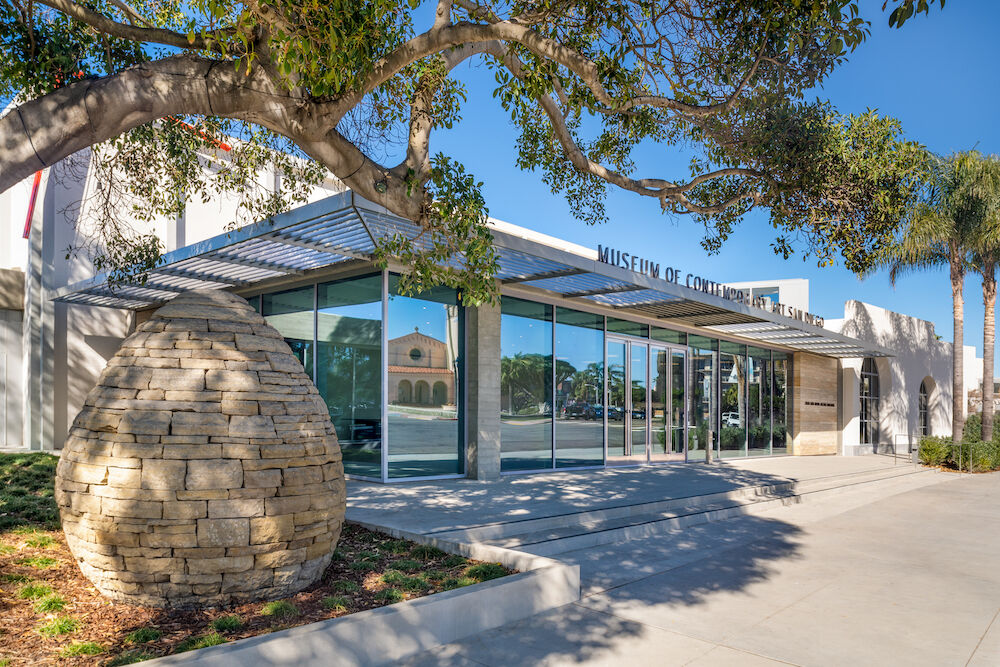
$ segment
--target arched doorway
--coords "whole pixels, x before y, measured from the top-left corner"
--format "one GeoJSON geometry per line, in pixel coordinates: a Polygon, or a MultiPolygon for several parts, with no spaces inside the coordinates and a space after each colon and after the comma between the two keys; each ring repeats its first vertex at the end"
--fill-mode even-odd
{"type": "Polygon", "coordinates": [[[397,390],[397,401],[401,404],[407,404],[412,403],[413,397],[413,389],[410,381],[404,379],[399,382],[397,390]]]}
{"type": "Polygon", "coordinates": [[[433,389],[433,405],[440,406],[446,404],[448,401],[448,393],[446,384],[442,381],[434,382],[433,389]]]}
{"type": "Polygon", "coordinates": [[[425,381],[421,380],[416,382],[415,387],[415,403],[423,405],[428,404],[430,400],[430,389],[428,383],[425,381]]]}
{"type": "Polygon", "coordinates": [[[880,382],[878,370],[874,358],[864,358],[861,371],[860,384],[860,444],[877,447],[879,443],[879,420],[880,382]]]}

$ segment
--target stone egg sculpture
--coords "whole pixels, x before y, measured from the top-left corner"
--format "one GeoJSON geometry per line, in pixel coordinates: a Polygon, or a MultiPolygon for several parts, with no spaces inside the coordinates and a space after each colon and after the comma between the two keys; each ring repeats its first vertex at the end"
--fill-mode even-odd
{"type": "Polygon", "coordinates": [[[326,405],[281,335],[242,298],[223,291],[205,290],[183,293],[157,311],[126,339],[101,376],[73,424],[58,465],[55,488],[68,545],[84,574],[108,597],[137,604],[171,607],[213,606],[283,597],[309,586],[322,575],[340,535],[345,509],[345,488],[341,454],[326,405]]]}

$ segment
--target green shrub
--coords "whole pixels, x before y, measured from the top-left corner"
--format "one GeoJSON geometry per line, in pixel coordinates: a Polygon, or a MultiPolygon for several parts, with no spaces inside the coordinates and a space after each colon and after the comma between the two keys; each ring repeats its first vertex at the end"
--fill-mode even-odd
{"type": "Polygon", "coordinates": [[[980,413],[971,413],[966,419],[963,429],[963,440],[970,441],[980,441],[982,438],[982,422],[980,413]]]}
{"type": "Polygon", "coordinates": [[[410,551],[410,555],[415,558],[426,561],[445,557],[446,553],[435,547],[428,545],[417,545],[410,551]]]}
{"type": "Polygon", "coordinates": [[[64,647],[60,652],[60,656],[65,657],[74,657],[88,655],[97,655],[104,652],[104,649],[101,645],[94,642],[76,642],[64,647]]]}
{"type": "Polygon", "coordinates": [[[152,627],[143,627],[131,632],[125,639],[126,643],[133,644],[140,644],[155,641],[161,638],[162,633],[158,628],[152,627]]]}
{"type": "Polygon", "coordinates": [[[267,603],[263,606],[260,613],[263,616],[269,616],[278,619],[283,619],[292,618],[297,616],[301,613],[296,606],[290,602],[283,600],[278,600],[267,603]]]}
{"type": "Polygon", "coordinates": [[[218,632],[231,632],[240,630],[243,626],[243,621],[238,615],[228,615],[214,619],[211,623],[212,629],[218,632]]]}
{"type": "Polygon", "coordinates": [[[388,604],[392,604],[403,601],[405,598],[404,594],[399,590],[395,588],[387,588],[375,594],[375,599],[384,602],[388,604]]]}
{"type": "Polygon", "coordinates": [[[64,609],[67,603],[65,599],[56,594],[52,594],[38,600],[33,607],[37,613],[47,613],[61,611],[64,609]]]}
{"type": "Polygon", "coordinates": [[[105,667],[119,667],[125,665],[133,664],[155,658],[156,654],[150,652],[145,650],[134,650],[126,652],[114,657],[105,664],[105,667]]]}
{"type": "Polygon", "coordinates": [[[178,644],[174,651],[175,653],[179,653],[223,644],[229,641],[218,633],[213,632],[202,636],[191,637],[178,644]]]}
{"type": "Polygon", "coordinates": [[[323,608],[332,611],[343,612],[347,610],[347,606],[349,602],[348,598],[341,596],[329,596],[323,598],[321,602],[323,608]]]}
{"type": "Polygon", "coordinates": [[[345,593],[352,593],[359,590],[359,586],[355,582],[348,580],[339,580],[332,583],[331,586],[335,591],[345,593]]]}
{"type": "Polygon", "coordinates": [[[480,563],[466,568],[465,573],[466,576],[480,582],[487,581],[505,576],[509,573],[498,563],[480,563]]]}
{"type": "Polygon", "coordinates": [[[38,599],[43,598],[49,595],[53,592],[51,587],[45,584],[35,583],[27,583],[18,589],[17,596],[21,599],[38,599]]]}
{"type": "Polygon", "coordinates": [[[64,616],[58,617],[47,623],[39,627],[38,632],[44,636],[50,637],[59,635],[70,634],[78,630],[80,626],[80,621],[71,617],[64,616]]]}
{"type": "Polygon", "coordinates": [[[949,438],[941,437],[925,437],[920,441],[918,454],[920,462],[929,466],[941,466],[946,465],[950,462],[952,450],[952,444],[949,438]]]}

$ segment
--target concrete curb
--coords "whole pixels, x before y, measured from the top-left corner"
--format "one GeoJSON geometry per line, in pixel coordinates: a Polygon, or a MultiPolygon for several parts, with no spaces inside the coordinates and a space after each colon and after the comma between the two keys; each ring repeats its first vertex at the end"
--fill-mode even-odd
{"type": "Polygon", "coordinates": [[[166,656],[149,662],[150,665],[205,665],[211,667],[244,667],[248,665],[345,665],[377,665],[400,660],[432,648],[564,605],[580,600],[580,567],[552,559],[483,544],[470,545],[430,538],[418,534],[366,525],[397,537],[435,546],[445,551],[503,565],[520,571],[515,575],[413,600],[187,653],[166,656]]]}

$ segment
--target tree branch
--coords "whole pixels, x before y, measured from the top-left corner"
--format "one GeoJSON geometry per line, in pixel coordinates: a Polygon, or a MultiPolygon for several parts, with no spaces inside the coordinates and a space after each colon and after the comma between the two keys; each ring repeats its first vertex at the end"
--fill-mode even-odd
{"type": "Polygon", "coordinates": [[[38,0],[39,2],[90,26],[96,30],[107,35],[140,43],[157,43],[182,49],[213,50],[218,43],[214,40],[206,40],[196,34],[192,41],[187,35],[160,28],[142,27],[120,23],[71,0],[38,0]]]}

